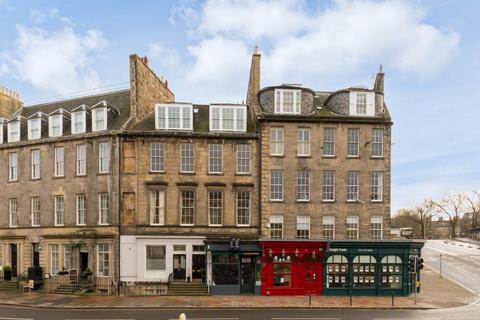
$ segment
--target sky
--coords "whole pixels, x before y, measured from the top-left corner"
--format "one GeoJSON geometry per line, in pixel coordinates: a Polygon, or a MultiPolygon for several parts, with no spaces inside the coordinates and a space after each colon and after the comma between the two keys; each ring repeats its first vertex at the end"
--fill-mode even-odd
{"type": "Polygon", "coordinates": [[[155,72],[167,78],[177,100],[199,103],[230,102],[235,103],[245,100],[251,54],[257,45],[262,55],[261,86],[285,83],[299,83],[316,90],[332,91],[356,85],[372,85],[375,72],[382,63],[386,74],[385,99],[394,122],[392,142],[392,211],[417,205],[425,198],[440,199],[450,193],[467,192],[480,189],[480,133],[478,128],[480,116],[480,35],[480,1],[473,0],[389,1],[360,0],[290,1],[267,0],[259,1],[115,1],[111,0],[57,1],[0,0],[0,84],[18,92],[27,105],[48,98],[56,98],[128,87],[129,77],[128,56],[133,53],[148,57],[155,72]]]}

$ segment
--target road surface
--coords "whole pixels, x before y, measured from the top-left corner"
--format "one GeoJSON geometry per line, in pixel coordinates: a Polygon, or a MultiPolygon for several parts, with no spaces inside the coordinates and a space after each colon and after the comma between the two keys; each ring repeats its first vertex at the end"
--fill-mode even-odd
{"type": "Polygon", "coordinates": [[[429,240],[422,251],[422,255],[426,265],[438,271],[440,270],[440,254],[441,256],[442,274],[478,294],[480,294],[480,245],[466,243],[458,241],[429,240]]]}

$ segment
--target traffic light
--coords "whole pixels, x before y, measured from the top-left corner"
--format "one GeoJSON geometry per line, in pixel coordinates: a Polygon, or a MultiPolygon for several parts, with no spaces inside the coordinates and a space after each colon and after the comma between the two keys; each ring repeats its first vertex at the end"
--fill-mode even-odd
{"type": "Polygon", "coordinates": [[[424,262],[423,258],[419,257],[416,260],[417,264],[416,262],[416,271],[421,271],[419,270],[423,269],[423,262],[424,262]]]}
{"type": "Polygon", "coordinates": [[[416,272],[417,262],[416,256],[410,256],[409,259],[408,271],[411,273],[415,273],[416,272]]]}

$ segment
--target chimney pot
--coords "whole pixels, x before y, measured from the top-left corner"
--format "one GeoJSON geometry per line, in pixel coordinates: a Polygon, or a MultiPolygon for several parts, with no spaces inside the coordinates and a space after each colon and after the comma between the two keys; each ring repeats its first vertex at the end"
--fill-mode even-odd
{"type": "Polygon", "coordinates": [[[165,80],[165,85],[168,89],[168,80],[165,80]]]}
{"type": "Polygon", "coordinates": [[[146,57],[145,55],[143,60],[146,66],[149,66],[149,61],[147,55],[146,57]]]}

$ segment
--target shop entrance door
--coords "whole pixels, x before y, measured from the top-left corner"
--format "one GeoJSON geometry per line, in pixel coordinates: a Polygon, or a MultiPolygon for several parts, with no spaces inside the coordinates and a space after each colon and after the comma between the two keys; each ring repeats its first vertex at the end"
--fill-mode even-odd
{"type": "Polygon", "coordinates": [[[243,293],[253,293],[254,291],[255,275],[255,268],[254,259],[250,257],[242,257],[240,266],[241,268],[241,275],[240,292],[243,293]]]}
{"type": "Polygon", "coordinates": [[[12,273],[12,277],[17,277],[17,270],[18,266],[17,255],[17,244],[12,244],[10,245],[11,261],[12,273]]]}
{"type": "Polygon", "coordinates": [[[32,246],[32,250],[33,254],[32,255],[33,267],[38,267],[40,266],[39,259],[39,244],[37,243],[33,243],[32,246]]]}
{"type": "Polygon", "coordinates": [[[173,257],[173,276],[174,280],[185,280],[186,278],[186,255],[184,254],[174,254],[173,257]]]}
{"type": "Polygon", "coordinates": [[[307,263],[309,264],[304,264],[305,288],[305,294],[317,294],[318,292],[318,285],[321,274],[320,275],[321,270],[317,268],[317,264],[313,263],[307,263]]]}
{"type": "Polygon", "coordinates": [[[192,276],[193,280],[195,280],[203,282],[205,281],[205,255],[203,254],[195,254],[193,255],[192,256],[192,276]]]}
{"type": "Polygon", "coordinates": [[[85,272],[88,267],[88,252],[80,252],[80,268],[81,272],[85,272]]]}

